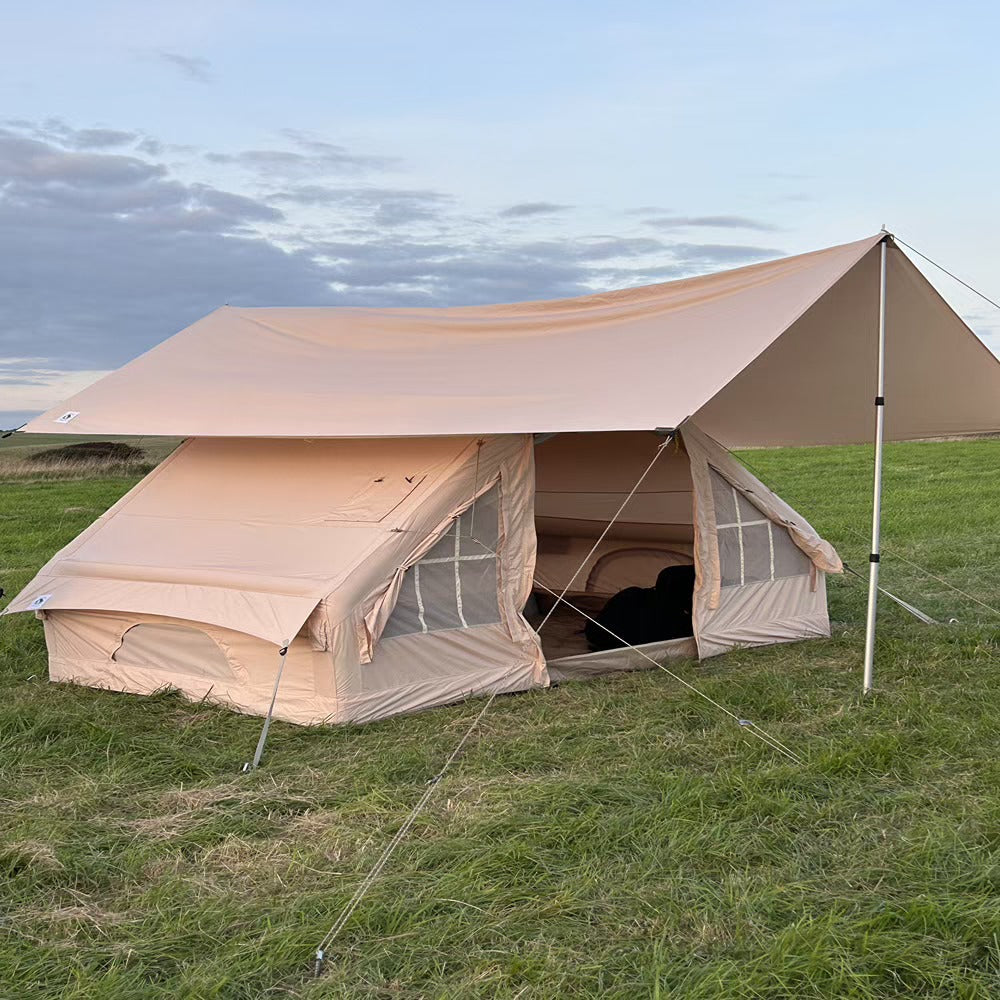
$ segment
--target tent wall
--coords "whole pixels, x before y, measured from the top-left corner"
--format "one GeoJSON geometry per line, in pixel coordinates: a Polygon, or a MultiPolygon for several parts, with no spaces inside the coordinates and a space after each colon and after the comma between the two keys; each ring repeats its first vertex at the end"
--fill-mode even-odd
{"type": "Polygon", "coordinates": [[[810,524],[694,424],[687,421],[682,430],[695,486],[696,578],[693,615],[700,657],[713,656],[735,647],[787,641],[829,635],[824,574],[842,572],[842,563],[834,548],[817,534],[810,524]],[[764,519],[764,526],[753,523],[764,519]]]}
{"type": "MultiPolygon", "coordinates": [[[[49,563],[10,607],[25,609],[40,591],[54,595],[38,613],[45,622],[53,678],[145,694],[171,685],[193,698],[215,699],[242,711],[264,714],[270,701],[282,635],[293,634],[275,708],[276,717],[298,722],[367,720],[447,702],[487,690],[516,690],[548,683],[540,648],[522,613],[534,572],[532,439],[524,436],[363,442],[245,441],[192,441],[49,563]],[[489,574],[470,575],[458,566],[466,587],[492,587],[492,594],[469,593],[468,626],[378,641],[408,569],[442,541],[461,516],[470,524],[472,500],[477,499],[479,532],[497,550],[489,574]],[[476,600],[494,610],[497,622],[476,627],[476,600]],[[277,614],[289,590],[302,602],[293,618],[277,614]],[[204,656],[206,636],[225,657],[204,656]],[[135,627],[122,660],[114,658],[129,630],[135,627]],[[254,601],[242,600],[252,568],[254,601]]],[[[427,598],[455,602],[454,589],[427,598]]],[[[428,607],[441,618],[456,609],[428,607]]]]}
{"type": "MultiPolygon", "coordinates": [[[[504,625],[498,624],[465,629],[452,629],[425,634],[419,633],[381,640],[370,663],[357,665],[351,677],[355,681],[338,699],[335,721],[366,722],[458,701],[483,693],[521,691],[548,685],[549,679],[539,646],[526,626],[521,637],[514,641],[504,625]]],[[[337,667],[343,669],[344,659],[338,659],[337,667]]],[[[345,650],[343,656],[348,658],[353,650],[345,650]]]]}
{"type": "Polygon", "coordinates": [[[698,634],[698,654],[703,658],[722,654],[735,648],[765,645],[830,636],[830,631],[824,575],[820,573],[812,581],[809,576],[789,578],[772,583],[764,582],[722,590],[718,606],[710,611],[702,611],[698,634]]]}
{"type": "MultiPolygon", "coordinates": [[[[145,695],[172,687],[193,700],[205,699],[250,714],[263,715],[267,711],[279,662],[278,647],[256,637],[214,625],[163,616],[122,612],[58,610],[42,612],[49,657],[50,680],[145,695]],[[149,625],[180,630],[176,640],[151,647],[149,663],[119,662],[114,658],[129,631],[149,625]],[[191,646],[184,636],[192,634],[207,637],[224,656],[230,675],[215,669],[206,670],[204,656],[192,661],[185,653],[191,646]]],[[[289,646],[276,716],[300,723],[338,721],[337,675],[332,652],[315,650],[305,635],[297,636],[289,646]]]]}
{"type": "MultiPolygon", "coordinates": [[[[304,634],[297,637],[289,647],[274,717],[302,724],[365,722],[457,701],[487,691],[512,692],[549,684],[539,649],[531,638],[514,644],[502,625],[391,639],[380,644],[373,662],[361,666],[351,630],[341,630],[334,649],[317,652],[304,634]]],[[[106,612],[53,611],[43,615],[51,680],[146,695],[172,687],[193,700],[204,699],[248,714],[263,715],[267,712],[279,663],[277,647],[252,636],[202,623],[164,617],[106,612]],[[151,627],[160,630],[146,663],[118,662],[113,658],[130,632],[151,627]],[[197,644],[198,636],[210,642],[225,665],[221,671],[197,644]]]]}

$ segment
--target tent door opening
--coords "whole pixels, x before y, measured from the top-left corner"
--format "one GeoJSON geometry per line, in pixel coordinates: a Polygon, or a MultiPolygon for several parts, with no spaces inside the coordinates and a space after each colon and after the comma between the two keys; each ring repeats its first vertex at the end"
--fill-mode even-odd
{"type": "Polygon", "coordinates": [[[588,554],[664,441],[653,432],[611,432],[559,435],[535,444],[536,485],[535,510],[537,541],[535,585],[524,615],[535,628],[555,605],[555,595],[570,587],[565,601],[554,610],[541,634],[542,647],[552,673],[553,664],[578,658],[623,659],[623,646],[675,643],[679,655],[694,655],[691,600],[694,582],[693,487],[688,456],[679,442],[669,443],[594,553],[588,554]],[[610,628],[624,643],[607,634],[610,628]]]}

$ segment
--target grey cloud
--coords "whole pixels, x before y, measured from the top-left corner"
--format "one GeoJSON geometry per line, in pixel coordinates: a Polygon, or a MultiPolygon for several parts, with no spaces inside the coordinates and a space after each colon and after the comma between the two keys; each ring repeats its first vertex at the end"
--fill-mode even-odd
{"type": "Polygon", "coordinates": [[[206,84],[212,82],[213,76],[210,62],[203,57],[195,56],[187,56],[182,54],[160,50],[156,53],[160,59],[174,67],[190,80],[206,84]]]}
{"type": "Polygon", "coordinates": [[[159,141],[150,137],[145,137],[135,145],[136,150],[150,156],[154,157],[162,155],[165,146],[159,141]]]}
{"type": "Polygon", "coordinates": [[[777,249],[750,245],[674,243],[670,245],[671,254],[687,269],[687,273],[708,267],[719,266],[736,266],[755,261],[775,258],[783,256],[784,252],[777,249]]]}
{"type": "MultiPolygon", "coordinates": [[[[296,129],[284,128],[278,133],[298,147],[313,156],[322,157],[330,156],[336,159],[343,155],[344,147],[319,138],[310,132],[296,129]]],[[[389,162],[389,160],[384,161],[374,158],[380,162],[389,162]]]]}
{"type": "Polygon", "coordinates": [[[335,206],[345,211],[363,215],[378,227],[394,227],[439,220],[444,212],[453,204],[453,197],[430,190],[416,190],[364,187],[330,187],[319,185],[301,185],[274,193],[272,200],[310,206],[320,205],[335,206]]]}
{"type": "Polygon", "coordinates": [[[253,149],[232,153],[208,152],[204,158],[213,163],[239,166],[267,178],[292,180],[301,177],[352,174],[389,167],[397,161],[385,157],[356,153],[343,146],[317,139],[299,131],[285,129],[281,134],[297,149],[253,149]]]}
{"type": "Polygon", "coordinates": [[[541,242],[526,245],[522,250],[537,257],[553,257],[562,256],[566,259],[582,263],[607,260],[614,258],[634,258],[663,251],[667,246],[659,240],[647,238],[596,237],[589,239],[541,242]]]}
{"type": "Polygon", "coordinates": [[[165,167],[117,154],[78,153],[0,130],[0,183],[4,184],[0,210],[38,213],[40,219],[53,209],[74,214],[61,220],[64,228],[73,227],[80,216],[127,216],[133,227],[170,228],[180,231],[237,229],[252,223],[281,221],[284,213],[265,203],[200,184],[187,185],[167,177],[165,167]]]}
{"type": "Polygon", "coordinates": [[[332,280],[344,288],[344,302],[365,305],[459,305],[578,295],[588,291],[586,270],[570,256],[546,257],[527,247],[482,244],[478,245],[386,241],[363,243],[326,243],[316,247],[330,263],[332,280]]]}
{"type": "Polygon", "coordinates": [[[606,288],[621,288],[676,280],[716,270],[737,267],[764,260],[783,256],[783,250],[745,245],[719,244],[663,243],[655,241],[657,248],[641,249],[638,241],[621,241],[632,245],[633,252],[613,253],[613,246],[609,241],[606,254],[592,256],[588,272],[590,279],[606,288]],[[631,257],[629,264],[611,263],[612,259],[622,260],[631,257]]]}
{"type": "Polygon", "coordinates": [[[136,151],[152,157],[160,156],[166,148],[190,152],[192,147],[168,146],[138,130],[124,130],[98,126],[76,129],[61,119],[50,118],[40,123],[21,119],[9,119],[0,121],[0,134],[5,133],[4,125],[22,138],[30,138],[62,147],[85,151],[94,150],[100,151],[132,145],[136,151]]]}
{"type": "Polygon", "coordinates": [[[129,145],[136,141],[139,137],[136,133],[106,128],[91,128],[75,131],[72,142],[78,149],[105,149],[129,145]]]}
{"type": "Polygon", "coordinates": [[[278,302],[330,303],[336,301],[323,268],[306,251],[288,251],[254,232],[255,223],[281,221],[282,213],[264,202],[202,184],[186,184],[167,175],[164,167],[112,154],[83,154],[9,133],[0,134],[0,258],[6,263],[0,274],[0,311],[6,319],[0,331],[0,356],[44,352],[54,368],[97,368],[119,364],[225,301],[259,304],[278,302]]]}
{"type": "Polygon", "coordinates": [[[0,176],[6,181],[17,180],[36,185],[48,183],[88,184],[92,186],[132,185],[164,176],[166,169],[131,156],[82,152],[69,152],[37,139],[24,137],[6,129],[0,129],[0,176]]]}
{"type": "Polygon", "coordinates": [[[513,219],[555,214],[569,210],[573,206],[540,201],[514,204],[498,212],[499,217],[513,219]]]}
{"type": "MultiPolygon", "coordinates": [[[[74,130],[45,123],[0,131],[0,315],[0,358],[34,356],[34,370],[98,369],[117,366],[220,305],[455,305],[580,295],[601,287],[633,285],[773,256],[777,251],[739,244],[671,242],[651,237],[593,236],[585,239],[518,241],[456,214],[453,199],[438,191],[380,186],[287,183],[267,199],[182,180],[163,165],[111,150],[103,152],[71,148],[74,130]],[[294,249],[258,229],[291,222],[304,205],[314,230],[298,227],[294,249]],[[340,232],[335,239],[316,237],[322,230],[340,232]],[[49,128],[50,142],[38,138],[41,127],[49,128]]],[[[290,155],[297,157],[340,157],[343,148],[298,135],[290,155]]],[[[14,371],[31,378],[27,363],[14,371]]]]}
{"type": "Polygon", "coordinates": [[[189,189],[200,204],[226,220],[230,224],[258,221],[276,222],[285,219],[282,212],[263,202],[241,195],[216,189],[208,185],[192,184],[189,189]]]}
{"type": "Polygon", "coordinates": [[[758,231],[776,231],[777,227],[768,223],[748,217],[737,215],[714,215],[696,216],[664,215],[645,220],[646,225],[660,229],[703,228],[728,228],[758,231]]]}

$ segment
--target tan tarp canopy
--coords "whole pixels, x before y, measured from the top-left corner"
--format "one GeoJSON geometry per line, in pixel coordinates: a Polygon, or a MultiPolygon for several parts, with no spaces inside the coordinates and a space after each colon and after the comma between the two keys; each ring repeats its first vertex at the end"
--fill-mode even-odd
{"type": "MultiPolygon", "coordinates": [[[[725,446],[833,444],[866,441],[873,436],[881,234],[857,242],[704,277],[559,301],[447,309],[276,308],[218,310],[29,424],[28,432],[243,437],[379,437],[629,430],[675,427],[688,417],[725,446]]],[[[889,245],[887,295],[886,436],[891,440],[1000,431],[1000,364],[899,249],[889,245]]]]}

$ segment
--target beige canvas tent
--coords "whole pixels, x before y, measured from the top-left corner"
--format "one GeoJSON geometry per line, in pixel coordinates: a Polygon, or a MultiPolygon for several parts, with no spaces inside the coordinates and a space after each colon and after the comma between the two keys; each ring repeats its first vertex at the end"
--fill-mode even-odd
{"type": "Polygon", "coordinates": [[[266,712],[282,667],[273,712],[296,722],[371,720],[492,690],[512,691],[645,663],[630,649],[588,654],[580,640],[580,617],[561,608],[538,637],[530,599],[566,590],[583,611],[626,584],[649,586],[663,564],[695,564],[694,637],[657,644],[650,656],[712,655],[730,648],[829,634],[824,574],[840,570],[839,558],[808,523],[747,472],[725,449],[735,445],[852,442],[872,437],[872,392],[877,383],[880,303],[886,314],[886,436],[899,439],[1000,430],[1000,365],[883,234],[856,243],[702,278],[563,301],[452,309],[221,309],[29,424],[27,431],[184,435],[184,446],[46,565],[5,611],[35,611],[44,621],[52,678],[142,693],[169,686],[250,712],[266,712]]]}

